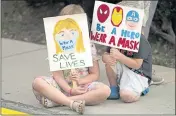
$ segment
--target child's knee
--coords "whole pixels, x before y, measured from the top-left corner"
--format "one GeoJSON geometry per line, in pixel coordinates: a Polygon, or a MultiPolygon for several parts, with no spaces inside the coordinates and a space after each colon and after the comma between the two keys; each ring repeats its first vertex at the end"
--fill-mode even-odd
{"type": "Polygon", "coordinates": [[[35,89],[39,87],[39,86],[42,87],[40,86],[43,80],[42,78],[44,77],[40,76],[38,77],[36,77],[33,82],[32,85],[33,89],[35,89]]]}
{"type": "Polygon", "coordinates": [[[109,87],[110,86],[108,86],[104,84],[103,85],[102,83],[101,88],[97,88],[100,90],[100,95],[101,95],[103,100],[107,99],[110,95],[111,91],[109,87]]]}
{"type": "Polygon", "coordinates": [[[123,89],[124,90],[120,90],[120,96],[123,102],[128,103],[130,103],[138,101],[140,97],[141,96],[136,93],[135,92],[123,89]]]}
{"type": "Polygon", "coordinates": [[[95,87],[96,90],[100,90],[101,96],[105,96],[103,97],[108,98],[111,92],[110,87],[104,84],[99,82],[95,87]]]}
{"type": "Polygon", "coordinates": [[[104,90],[104,94],[107,99],[110,95],[111,91],[109,86],[105,85],[103,86],[104,90]]]}

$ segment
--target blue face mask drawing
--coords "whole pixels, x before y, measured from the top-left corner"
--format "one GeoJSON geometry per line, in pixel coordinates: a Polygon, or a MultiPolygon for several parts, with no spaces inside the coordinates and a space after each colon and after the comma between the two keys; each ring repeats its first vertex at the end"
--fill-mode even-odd
{"type": "Polygon", "coordinates": [[[65,33],[64,31],[58,34],[56,34],[55,38],[58,44],[64,52],[70,51],[71,53],[73,51],[74,52],[76,44],[76,41],[78,37],[78,32],[73,30],[72,30],[70,31],[68,32],[70,33],[65,33]]]}
{"type": "Polygon", "coordinates": [[[131,21],[136,23],[139,22],[139,16],[138,12],[137,12],[133,10],[132,10],[128,12],[126,17],[126,21],[131,21]]]}
{"type": "Polygon", "coordinates": [[[74,51],[75,46],[76,42],[76,41],[75,37],[74,39],[66,40],[59,40],[58,42],[63,51],[74,51]]]}

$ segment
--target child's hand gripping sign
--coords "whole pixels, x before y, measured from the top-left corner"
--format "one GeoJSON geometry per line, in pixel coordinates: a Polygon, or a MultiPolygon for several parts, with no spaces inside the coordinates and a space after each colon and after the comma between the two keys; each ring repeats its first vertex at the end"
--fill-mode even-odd
{"type": "Polygon", "coordinates": [[[76,14],[74,15],[70,15],[60,16],[54,17],[44,18],[44,23],[46,38],[47,42],[48,56],[50,68],[50,71],[64,70],[68,69],[72,69],[73,73],[75,68],[80,68],[93,66],[92,58],[91,53],[91,48],[88,29],[87,19],[86,14],[76,14]]]}
{"type": "Polygon", "coordinates": [[[141,32],[143,19],[144,13],[144,11],[140,9],[118,5],[108,3],[97,1],[95,2],[94,11],[92,24],[91,33],[91,41],[98,44],[115,48],[126,50],[134,52],[138,52],[139,48],[141,32]]]}

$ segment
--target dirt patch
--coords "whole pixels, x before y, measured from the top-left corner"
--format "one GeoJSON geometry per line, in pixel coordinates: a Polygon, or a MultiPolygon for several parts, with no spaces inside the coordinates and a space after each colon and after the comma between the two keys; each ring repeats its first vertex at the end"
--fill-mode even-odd
{"type": "MultiPolygon", "coordinates": [[[[45,35],[44,31],[43,18],[48,17],[57,16],[60,10],[60,9],[64,7],[64,3],[57,3],[45,6],[38,8],[33,8],[28,6],[25,1],[2,1],[1,5],[2,7],[2,37],[7,38],[18,40],[35,43],[38,44],[46,44],[45,35]]],[[[161,65],[173,68],[175,68],[175,46],[174,46],[169,43],[168,43],[162,39],[158,38],[154,36],[150,35],[149,40],[151,44],[153,52],[153,64],[161,65]]]]}
{"type": "Polygon", "coordinates": [[[164,66],[172,68],[175,68],[175,46],[174,46],[171,44],[160,38],[158,38],[155,36],[150,35],[149,40],[149,41],[151,45],[153,54],[152,53],[153,64],[161,65],[164,66]]]}
{"type": "Polygon", "coordinates": [[[45,35],[44,31],[43,18],[48,17],[57,16],[61,8],[63,8],[64,4],[62,3],[58,3],[53,5],[49,5],[38,8],[33,8],[28,6],[25,1],[2,1],[2,37],[19,40],[36,43],[39,44],[45,44],[45,35]]]}

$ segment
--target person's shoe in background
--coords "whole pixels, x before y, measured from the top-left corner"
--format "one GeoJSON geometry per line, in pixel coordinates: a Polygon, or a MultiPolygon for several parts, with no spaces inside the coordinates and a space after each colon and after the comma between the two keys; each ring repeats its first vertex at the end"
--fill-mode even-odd
{"type": "Polygon", "coordinates": [[[155,70],[152,70],[152,80],[150,85],[158,85],[163,83],[164,82],[164,78],[160,77],[156,75],[155,70]]]}

